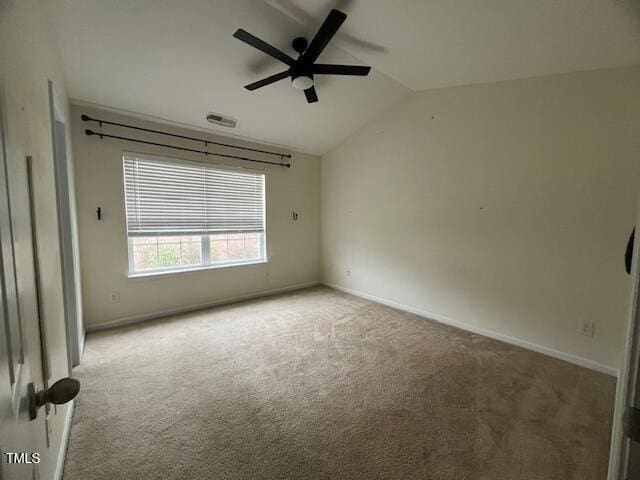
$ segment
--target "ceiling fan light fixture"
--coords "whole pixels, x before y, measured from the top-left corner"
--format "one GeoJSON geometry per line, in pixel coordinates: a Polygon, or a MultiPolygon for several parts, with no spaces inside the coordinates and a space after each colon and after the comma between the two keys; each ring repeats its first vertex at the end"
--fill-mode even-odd
{"type": "Polygon", "coordinates": [[[297,90],[303,91],[313,87],[314,83],[313,78],[309,76],[302,75],[292,79],[292,86],[297,90]]]}

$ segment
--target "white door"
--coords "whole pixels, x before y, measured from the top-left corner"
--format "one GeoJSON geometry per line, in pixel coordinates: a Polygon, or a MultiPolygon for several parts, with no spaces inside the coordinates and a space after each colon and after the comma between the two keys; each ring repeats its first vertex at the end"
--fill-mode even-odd
{"type": "MultiPolygon", "coordinates": [[[[33,355],[30,350],[39,353],[41,347],[36,318],[26,318],[18,300],[17,281],[14,259],[14,239],[11,222],[6,176],[6,167],[2,137],[0,129],[0,240],[1,246],[0,265],[0,329],[2,329],[0,345],[0,449],[2,456],[0,465],[0,478],[4,480],[39,478],[38,469],[39,457],[42,443],[46,441],[46,432],[42,415],[34,421],[31,420],[29,410],[29,385],[33,382],[42,386],[40,355],[33,355]],[[36,357],[36,364],[32,363],[36,357]]],[[[37,294],[35,284],[31,284],[29,294],[37,294]]]]}
{"type": "MultiPolygon", "coordinates": [[[[45,327],[42,321],[39,285],[39,266],[35,238],[37,230],[34,220],[32,181],[32,159],[28,157],[22,159],[26,173],[26,179],[8,182],[6,148],[0,123],[0,473],[0,480],[32,480],[40,478],[39,463],[45,459],[51,464],[49,445],[48,416],[51,403],[58,404],[65,403],[75,397],[79,389],[77,380],[66,378],[48,386],[50,376],[45,327]],[[23,252],[27,251],[32,261],[21,269],[16,267],[16,253],[18,249],[23,252]],[[12,203],[10,199],[21,199],[18,204],[12,203]]],[[[0,103],[0,119],[4,118],[0,103]]]]}
{"type": "Polygon", "coordinates": [[[634,422],[640,427],[640,361],[640,206],[636,222],[634,243],[632,251],[630,279],[631,285],[631,294],[628,323],[625,338],[625,343],[623,363],[618,380],[610,456],[609,480],[629,480],[640,479],[640,436],[635,441],[628,437],[634,422]]]}

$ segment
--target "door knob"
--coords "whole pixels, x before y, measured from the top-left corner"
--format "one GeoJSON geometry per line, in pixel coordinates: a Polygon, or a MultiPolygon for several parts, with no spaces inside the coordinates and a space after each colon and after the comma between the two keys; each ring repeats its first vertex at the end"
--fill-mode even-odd
{"type": "Polygon", "coordinates": [[[38,408],[48,403],[59,404],[63,404],[68,402],[76,397],[80,389],[80,381],[67,377],[57,381],[47,389],[36,392],[33,382],[28,385],[29,407],[29,411],[31,420],[37,419],[37,412],[38,408]]]}

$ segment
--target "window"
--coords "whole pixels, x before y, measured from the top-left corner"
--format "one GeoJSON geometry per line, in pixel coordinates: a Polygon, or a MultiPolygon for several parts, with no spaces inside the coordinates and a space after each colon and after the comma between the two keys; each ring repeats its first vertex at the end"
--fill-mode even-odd
{"type": "Polygon", "coordinates": [[[129,249],[129,273],[134,275],[154,272],[187,270],[208,267],[243,264],[266,261],[264,173],[249,170],[231,169],[207,164],[133,154],[124,154],[123,159],[127,230],[129,249]]]}

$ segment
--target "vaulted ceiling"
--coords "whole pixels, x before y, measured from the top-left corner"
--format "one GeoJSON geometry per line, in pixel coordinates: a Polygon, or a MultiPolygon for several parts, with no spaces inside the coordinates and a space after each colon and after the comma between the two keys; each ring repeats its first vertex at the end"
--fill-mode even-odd
{"type": "Polygon", "coordinates": [[[495,81],[640,63],[640,2],[633,0],[380,0],[166,0],[46,0],[57,36],[70,96],[76,100],[279,145],[309,153],[322,154],[413,90],[495,81]],[[231,36],[240,27],[294,56],[290,41],[297,36],[311,38],[331,8],[338,8],[350,15],[339,33],[318,60],[324,63],[366,64],[374,67],[369,77],[316,77],[319,103],[311,104],[285,80],[251,93],[242,86],[284,69],[281,65],[231,36]],[[233,130],[212,126],[204,118],[211,111],[238,118],[238,126],[233,130]]]}

